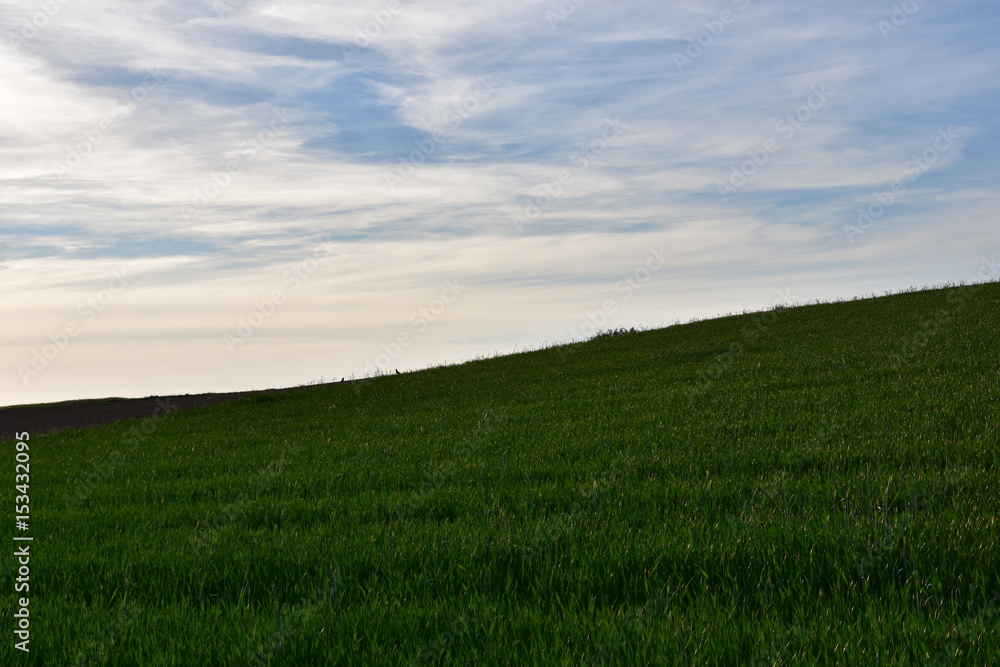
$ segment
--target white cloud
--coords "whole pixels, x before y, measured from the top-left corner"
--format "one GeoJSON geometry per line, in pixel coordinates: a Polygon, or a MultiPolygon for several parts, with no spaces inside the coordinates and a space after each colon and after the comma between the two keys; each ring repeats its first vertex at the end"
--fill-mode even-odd
{"type": "MultiPolygon", "coordinates": [[[[619,312],[617,324],[659,323],[771,304],[774,290],[797,286],[808,299],[966,277],[992,239],[991,197],[997,168],[982,147],[996,137],[997,62],[985,1],[926,6],[886,40],[876,23],[890,8],[855,2],[778,5],[759,3],[584,3],[552,25],[558,2],[491,4],[402,2],[393,14],[388,3],[236,2],[220,17],[209,2],[104,2],[68,2],[13,53],[0,74],[0,296],[5,306],[0,404],[94,395],[261,387],[306,381],[308,375],[356,373],[448,277],[467,280],[471,289],[394,363],[403,368],[564,338],[654,244],[669,247],[672,261],[619,312]],[[16,371],[117,267],[127,267],[137,280],[39,376],[25,386],[16,371]],[[961,136],[865,235],[850,245],[843,228],[949,125],[961,136]],[[288,290],[289,301],[232,355],[221,335],[274,289],[288,290]],[[770,137],[781,147],[725,202],[715,188],[770,137]],[[327,238],[338,250],[293,293],[281,277],[327,238]],[[735,17],[681,73],[673,61],[725,8],[735,17]],[[573,178],[520,234],[510,220],[565,171],[573,178]],[[789,137],[774,122],[801,107],[816,85],[832,93],[789,137]],[[579,157],[610,117],[627,127],[582,169],[579,157]],[[440,128],[446,131],[393,188],[386,179],[440,128]],[[494,89],[481,95],[482,77],[493,77],[494,89]],[[281,109],[290,119],[266,132],[281,109]]],[[[0,35],[20,34],[29,9],[4,2],[0,35]]]]}

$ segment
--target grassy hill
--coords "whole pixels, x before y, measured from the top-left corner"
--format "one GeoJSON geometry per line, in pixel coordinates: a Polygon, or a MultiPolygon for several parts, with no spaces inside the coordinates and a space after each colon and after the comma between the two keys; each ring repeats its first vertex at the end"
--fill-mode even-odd
{"type": "MultiPolygon", "coordinates": [[[[31,654],[12,650],[10,605],[2,620],[8,650],[20,664],[205,665],[295,664],[875,664],[906,663],[985,664],[1000,654],[1000,419],[1000,284],[992,283],[734,316],[361,382],[325,385],[98,428],[30,438],[32,498],[31,654]]],[[[7,557],[3,580],[13,582],[16,564],[7,557]]],[[[10,465],[6,507],[15,502],[10,465]]]]}

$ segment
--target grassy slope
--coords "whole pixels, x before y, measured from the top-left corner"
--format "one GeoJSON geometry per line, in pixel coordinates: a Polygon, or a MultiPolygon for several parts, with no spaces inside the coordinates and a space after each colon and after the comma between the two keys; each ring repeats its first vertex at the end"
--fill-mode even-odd
{"type": "Polygon", "coordinates": [[[33,649],[28,662],[71,665],[80,655],[122,665],[449,663],[789,663],[804,660],[865,664],[935,660],[981,664],[1000,653],[1000,602],[998,446],[1000,284],[990,284],[725,318],[546,350],[352,384],[329,385],[170,415],[139,428],[131,423],[31,439],[35,543],[32,564],[33,649]]]}

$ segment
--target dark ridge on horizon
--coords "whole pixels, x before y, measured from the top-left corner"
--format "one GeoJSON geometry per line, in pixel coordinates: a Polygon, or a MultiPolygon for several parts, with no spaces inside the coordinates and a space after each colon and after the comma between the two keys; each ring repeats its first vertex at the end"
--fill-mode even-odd
{"type": "MultiPolygon", "coordinates": [[[[49,434],[67,430],[88,428],[127,420],[152,418],[167,412],[219,404],[246,397],[278,393],[343,382],[363,382],[369,378],[345,378],[340,380],[316,381],[290,387],[228,392],[130,398],[111,397],[88,399],[77,399],[47,403],[0,406],[0,442],[14,439],[15,432],[28,432],[33,435],[49,434]]],[[[594,340],[626,334],[651,332],[663,328],[748,316],[774,309],[792,309],[831,305],[934,291],[940,291],[997,282],[969,283],[963,281],[925,287],[911,287],[895,292],[887,292],[882,295],[871,294],[833,300],[777,305],[770,309],[724,314],[709,318],[692,318],[687,323],[676,322],[666,327],[652,328],[625,328],[600,330],[585,341],[568,341],[517,351],[510,354],[523,354],[562,347],[570,347],[594,340]]],[[[420,370],[470,363],[491,357],[487,355],[452,364],[446,363],[420,370]]],[[[373,377],[388,377],[401,372],[383,371],[373,377]]],[[[506,356],[499,353],[492,356],[506,356]]]]}

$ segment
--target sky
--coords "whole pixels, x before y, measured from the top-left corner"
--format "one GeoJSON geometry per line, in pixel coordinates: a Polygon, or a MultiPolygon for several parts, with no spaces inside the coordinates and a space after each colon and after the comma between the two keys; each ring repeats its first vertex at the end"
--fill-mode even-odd
{"type": "Polygon", "coordinates": [[[398,0],[336,2],[50,0],[0,3],[0,406],[110,396],[130,397],[272,388],[414,369],[586,339],[598,329],[663,326],[735,312],[898,291],[909,287],[1000,278],[997,193],[1000,174],[1000,7],[987,0],[685,1],[514,0],[504,3],[398,0]]]}

